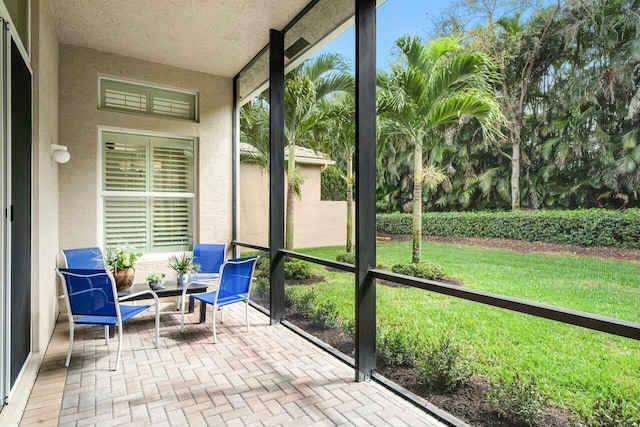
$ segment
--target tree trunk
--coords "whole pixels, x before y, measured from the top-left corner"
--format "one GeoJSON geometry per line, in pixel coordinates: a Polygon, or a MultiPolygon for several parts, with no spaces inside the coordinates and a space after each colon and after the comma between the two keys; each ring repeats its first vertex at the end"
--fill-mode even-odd
{"type": "Polygon", "coordinates": [[[292,250],[294,243],[294,213],[295,191],[295,145],[290,143],[289,148],[287,171],[288,177],[288,188],[286,206],[285,237],[285,249],[292,250]]]}
{"type": "Polygon", "coordinates": [[[423,176],[422,165],[422,147],[420,143],[416,142],[415,146],[414,165],[414,178],[413,201],[413,212],[412,231],[413,237],[412,262],[416,263],[420,262],[421,258],[422,228],[422,180],[423,176]]]}
{"type": "Polygon", "coordinates": [[[346,252],[349,253],[352,251],[353,218],[353,184],[352,161],[352,156],[349,156],[347,163],[346,189],[347,197],[347,208],[346,231],[346,252]]]}
{"type": "Polygon", "coordinates": [[[512,211],[516,211],[520,209],[520,189],[519,185],[520,177],[520,124],[514,124],[512,131],[512,152],[511,161],[512,165],[511,180],[511,197],[512,211]]]}

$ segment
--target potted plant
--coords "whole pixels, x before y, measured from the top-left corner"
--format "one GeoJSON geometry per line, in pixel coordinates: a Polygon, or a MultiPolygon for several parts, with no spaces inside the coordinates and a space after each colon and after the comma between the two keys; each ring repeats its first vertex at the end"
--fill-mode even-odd
{"type": "Polygon", "coordinates": [[[106,249],[104,257],[104,262],[106,267],[111,269],[116,283],[117,290],[120,291],[128,290],[134,283],[135,271],[134,264],[142,256],[142,252],[126,244],[115,247],[106,249]]]}
{"type": "Polygon", "coordinates": [[[164,282],[165,274],[163,273],[156,272],[147,276],[147,281],[149,285],[152,290],[156,290],[163,289],[162,283],[164,282]]]}
{"type": "Polygon", "coordinates": [[[191,273],[196,273],[200,271],[200,265],[194,262],[194,257],[184,252],[177,255],[173,254],[169,259],[168,266],[172,269],[176,271],[178,276],[177,279],[178,284],[186,284],[188,280],[188,275],[191,273]]]}

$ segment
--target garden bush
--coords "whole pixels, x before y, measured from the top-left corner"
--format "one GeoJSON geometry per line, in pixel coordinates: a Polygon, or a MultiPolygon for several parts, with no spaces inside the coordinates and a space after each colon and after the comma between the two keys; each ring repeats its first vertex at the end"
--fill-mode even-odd
{"type": "Polygon", "coordinates": [[[310,264],[304,261],[292,258],[286,258],[284,265],[285,275],[285,279],[290,279],[299,280],[306,279],[310,278],[312,274],[310,264]]]}
{"type": "Polygon", "coordinates": [[[341,322],[338,314],[338,310],[334,301],[321,301],[318,293],[314,288],[308,287],[294,287],[287,289],[285,296],[287,305],[296,310],[298,314],[318,324],[327,328],[331,328],[338,327],[341,322]]]}
{"type": "Polygon", "coordinates": [[[342,329],[345,335],[346,335],[352,339],[355,337],[355,321],[354,319],[351,319],[347,320],[343,320],[342,323],[342,329]]]}
{"type": "MultiPolygon", "coordinates": [[[[427,213],[423,215],[422,232],[426,235],[434,235],[468,237],[485,237],[589,246],[602,246],[640,248],[640,208],[621,210],[591,209],[569,211],[565,210],[551,211],[547,210],[510,212],[469,212],[427,213]]],[[[411,234],[412,220],[411,214],[377,214],[377,229],[379,233],[398,234],[411,234]]]]}
{"type": "Polygon", "coordinates": [[[414,365],[424,350],[424,346],[421,341],[417,331],[412,332],[405,329],[390,329],[378,328],[376,335],[376,349],[377,353],[384,361],[387,365],[402,365],[409,366],[414,365]]]}
{"type": "Polygon", "coordinates": [[[253,286],[253,288],[258,297],[263,298],[269,296],[270,290],[270,285],[269,278],[267,277],[260,277],[258,278],[257,278],[253,286]]]}
{"type": "Polygon", "coordinates": [[[446,272],[443,267],[438,264],[426,261],[422,261],[419,263],[400,263],[392,266],[392,272],[417,277],[425,279],[436,280],[446,276],[446,272]]]}
{"type": "MultiPolygon", "coordinates": [[[[305,279],[310,278],[312,274],[310,265],[307,262],[293,258],[285,258],[285,279],[305,279]]],[[[260,256],[256,264],[254,275],[257,277],[268,277],[270,273],[270,255],[268,252],[260,251],[255,254],[260,256]]]]}
{"type": "Polygon", "coordinates": [[[316,310],[316,307],[318,303],[318,295],[314,288],[298,289],[293,289],[289,288],[285,294],[286,302],[301,315],[307,318],[312,319],[316,310]]]}
{"type": "Polygon", "coordinates": [[[423,359],[418,361],[417,367],[421,375],[421,378],[425,385],[434,390],[448,392],[455,390],[471,376],[472,372],[468,359],[463,356],[461,347],[453,342],[449,336],[442,336],[436,344],[427,349],[423,359]]]}
{"type": "Polygon", "coordinates": [[[313,319],[319,324],[327,328],[334,328],[339,326],[340,322],[337,307],[334,301],[323,301],[316,305],[313,315],[313,319]]]}
{"type": "Polygon", "coordinates": [[[498,416],[516,425],[537,426],[544,420],[546,403],[546,400],[539,390],[534,378],[529,381],[520,378],[517,373],[512,380],[507,380],[501,379],[498,384],[494,386],[487,396],[488,403],[493,410],[497,412],[498,416]]]}
{"type": "Polygon", "coordinates": [[[342,262],[350,264],[355,264],[355,253],[353,252],[342,252],[337,255],[336,259],[338,262],[342,262]]]}
{"type": "Polygon", "coordinates": [[[254,255],[259,256],[254,271],[254,277],[269,277],[270,255],[267,251],[259,251],[255,252],[243,253],[242,257],[243,256],[252,256],[254,255]]]}

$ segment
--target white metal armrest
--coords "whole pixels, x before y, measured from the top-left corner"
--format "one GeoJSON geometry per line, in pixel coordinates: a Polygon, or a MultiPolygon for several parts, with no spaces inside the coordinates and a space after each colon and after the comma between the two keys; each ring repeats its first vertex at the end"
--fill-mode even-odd
{"type": "Polygon", "coordinates": [[[146,290],[144,291],[138,292],[134,294],[126,295],[118,298],[119,301],[125,301],[134,297],[145,294],[151,294],[157,302],[158,300],[157,294],[153,291],[151,290],[146,290]]]}

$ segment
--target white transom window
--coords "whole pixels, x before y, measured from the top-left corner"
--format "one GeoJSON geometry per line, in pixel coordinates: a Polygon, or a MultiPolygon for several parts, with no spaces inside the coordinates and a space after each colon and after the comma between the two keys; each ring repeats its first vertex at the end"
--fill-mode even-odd
{"type": "Polygon", "coordinates": [[[104,245],[108,247],[126,243],[139,249],[146,253],[162,253],[189,249],[193,242],[194,204],[195,193],[194,186],[194,140],[103,131],[101,140],[102,160],[102,204],[104,245]]]}
{"type": "Polygon", "coordinates": [[[162,88],[149,85],[99,77],[99,84],[100,90],[99,109],[108,110],[167,118],[171,118],[197,121],[197,97],[195,93],[162,88]]]}

